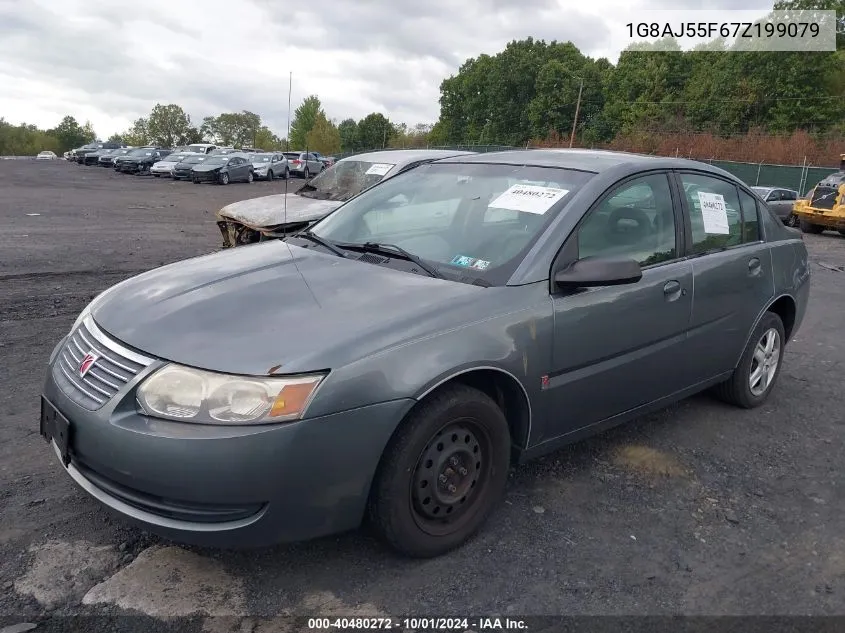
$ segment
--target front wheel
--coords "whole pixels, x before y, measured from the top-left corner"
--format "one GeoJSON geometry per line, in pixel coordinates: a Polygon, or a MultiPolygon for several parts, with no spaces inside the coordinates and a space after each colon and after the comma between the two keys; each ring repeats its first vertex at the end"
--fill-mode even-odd
{"type": "Polygon", "coordinates": [[[229,174],[225,172],[220,176],[220,184],[224,185],[228,185],[229,183],[229,174]]]}
{"type": "Polygon", "coordinates": [[[715,393],[720,399],[733,405],[748,409],[760,406],[767,400],[776,381],[781,367],[786,339],[782,321],[779,316],[767,311],[755,329],[731,378],[715,387],[715,393]]]}
{"type": "Polygon", "coordinates": [[[507,422],[501,409],[484,392],[462,385],[455,385],[445,388],[418,404],[401,424],[384,452],[371,492],[368,511],[369,520],[380,537],[397,550],[409,556],[425,558],[441,555],[464,543],[480,528],[504,493],[510,461],[510,437],[507,422]]]}
{"type": "Polygon", "coordinates": [[[818,234],[823,232],[824,228],[823,226],[810,223],[805,220],[801,219],[800,222],[800,228],[803,233],[812,234],[818,234]]]}
{"type": "Polygon", "coordinates": [[[272,170],[270,170],[268,171],[267,180],[269,181],[273,181],[275,176],[272,170]]]}
{"type": "Polygon", "coordinates": [[[252,171],[249,171],[248,174],[247,179],[247,183],[252,183],[254,179],[254,175],[252,171]]]}

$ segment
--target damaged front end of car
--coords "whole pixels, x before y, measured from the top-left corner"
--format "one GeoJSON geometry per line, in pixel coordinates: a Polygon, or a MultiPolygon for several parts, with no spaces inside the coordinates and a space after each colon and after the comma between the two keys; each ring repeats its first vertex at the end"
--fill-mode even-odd
{"type": "Polygon", "coordinates": [[[281,239],[303,230],[315,223],[312,221],[296,222],[270,227],[251,227],[232,219],[218,216],[217,224],[221,232],[223,243],[223,248],[229,248],[276,239],[281,239]]]}

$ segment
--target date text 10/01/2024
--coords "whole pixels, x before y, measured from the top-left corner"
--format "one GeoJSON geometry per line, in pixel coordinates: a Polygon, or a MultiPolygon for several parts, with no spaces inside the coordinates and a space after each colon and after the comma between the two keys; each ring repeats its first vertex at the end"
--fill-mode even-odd
{"type": "Polygon", "coordinates": [[[664,37],[685,38],[710,38],[714,37],[731,38],[802,38],[806,37],[817,38],[821,33],[821,26],[815,22],[767,22],[763,23],[741,22],[690,22],[674,24],[668,23],[642,22],[626,24],[629,37],[654,38],[664,37]]]}
{"type": "Polygon", "coordinates": [[[454,631],[464,633],[472,633],[476,631],[515,630],[527,631],[528,627],[524,620],[513,618],[501,618],[497,617],[481,618],[445,618],[407,617],[401,618],[379,617],[363,617],[335,618],[309,618],[307,624],[308,630],[321,631],[344,630],[394,630],[411,631],[421,633],[428,631],[454,631]]]}

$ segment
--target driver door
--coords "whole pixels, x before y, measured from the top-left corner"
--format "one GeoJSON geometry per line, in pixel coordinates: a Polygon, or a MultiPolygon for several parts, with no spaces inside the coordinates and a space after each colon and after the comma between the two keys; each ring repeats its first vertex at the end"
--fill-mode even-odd
{"type": "Polygon", "coordinates": [[[693,304],[692,265],[683,259],[683,216],[667,172],[653,172],[621,182],[609,190],[585,215],[565,243],[551,274],[584,257],[632,258],[642,266],[642,280],[632,284],[561,291],[552,285],[554,320],[552,363],[544,404],[546,424],[543,440],[559,437],[675,393],[689,385],[689,366],[696,362],[684,353],[693,304]]]}

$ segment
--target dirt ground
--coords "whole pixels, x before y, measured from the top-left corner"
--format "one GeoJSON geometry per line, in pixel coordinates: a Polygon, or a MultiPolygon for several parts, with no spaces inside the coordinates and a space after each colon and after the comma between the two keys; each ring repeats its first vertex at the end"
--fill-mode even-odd
{"type": "MultiPolygon", "coordinates": [[[[227,202],[284,191],[284,182],[210,186],[123,175],[64,162],[0,161],[0,548],[0,626],[30,622],[45,630],[61,630],[66,615],[134,616],[120,630],[175,631],[172,616],[185,616],[179,631],[263,631],[254,617],[342,614],[390,615],[685,614],[845,614],[845,511],[842,462],[845,416],[843,412],[845,271],[845,239],[834,233],[805,237],[813,259],[811,303],[805,322],[788,348],[778,384],[768,404],[755,411],[737,410],[702,395],[513,471],[504,503],[482,532],[464,548],[434,561],[407,561],[394,556],[363,531],[272,550],[226,552],[176,546],[124,525],[73,484],[38,433],[38,399],[49,353],[88,301],[105,288],[140,271],[219,248],[220,236],[212,217],[227,202]]],[[[81,630],[103,630],[95,617],[80,624],[81,630]]]]}

